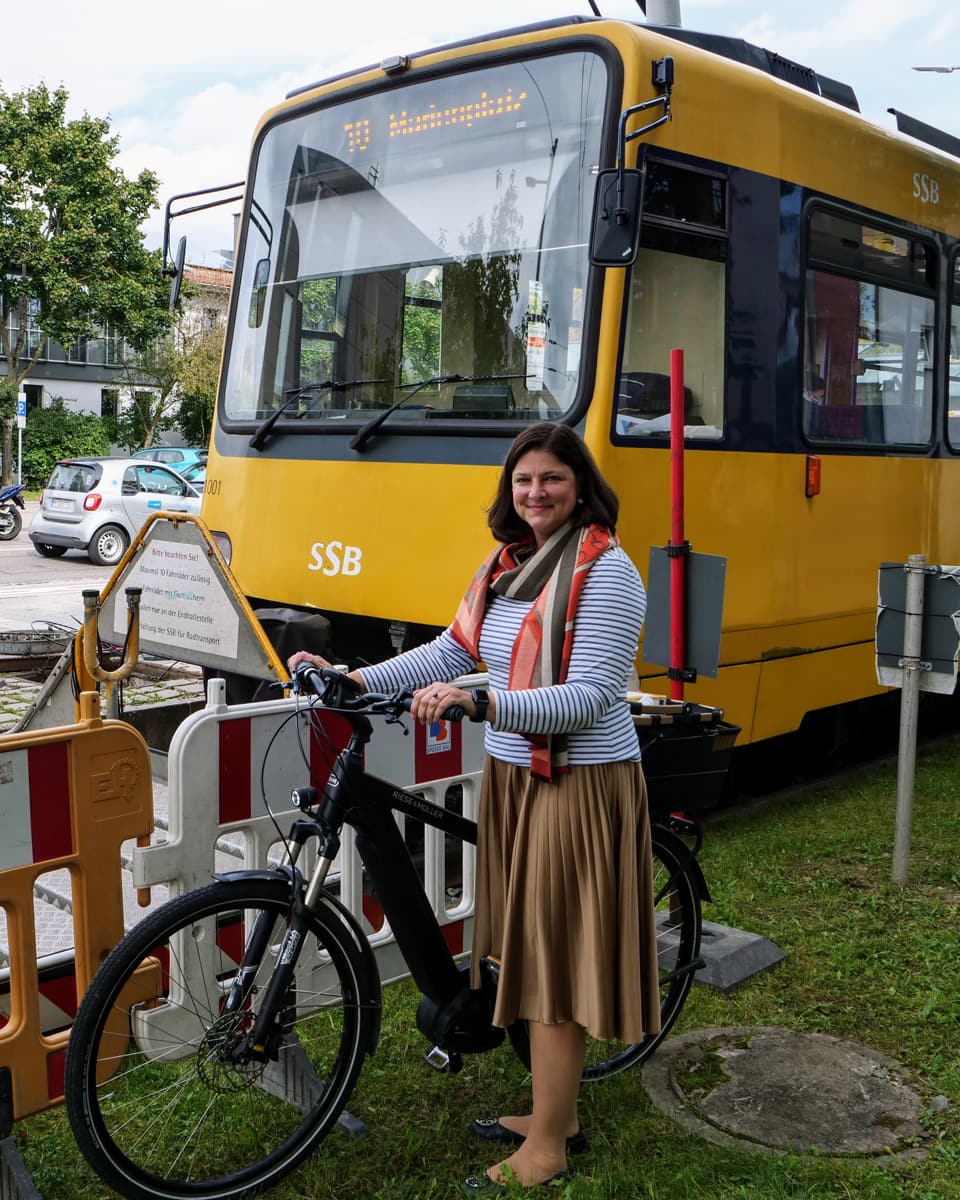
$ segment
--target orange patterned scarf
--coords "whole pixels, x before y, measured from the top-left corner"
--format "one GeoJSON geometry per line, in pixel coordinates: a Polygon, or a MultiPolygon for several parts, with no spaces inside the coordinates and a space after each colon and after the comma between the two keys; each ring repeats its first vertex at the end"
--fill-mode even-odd
{"type": "MultiPolygon", "coordinates": [[[[600,555],[619,542],[615,535],[602,526],[571,527],[568,523],[555,532],[537,552],[531,539],[497,547],[480,567],[460,603],[451,631],[455,640],[479,662],[479,638],[490,593],[534,602],[522,623],[512,651],[508,688],[514,691],[563,683],[566,677],[572,648],[574,623],[581,592],[589,570],[600,555]]],[[[569,772],[566,734],[522,734],[531,744],[531,774],[551,782],[557,773],[569,772]]]]}

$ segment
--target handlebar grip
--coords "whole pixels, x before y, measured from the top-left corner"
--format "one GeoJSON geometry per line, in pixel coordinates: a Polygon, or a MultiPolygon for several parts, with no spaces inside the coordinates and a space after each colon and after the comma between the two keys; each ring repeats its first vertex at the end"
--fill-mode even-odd
{"type": "Polygon", "coordinates": [[[324,681],[319,669],[309,662],[300,662],[293,672],[293,676],[300,690],[318,696],[322,695],[324,688],[324,681]]]}
{"type": "MultiPolygon", "coordinates": [[[[442,719],[454,722],[459,722],[463,720],[465,716],[465,709],[463,705],[456,704],[447,708],[441,715],[442,719]]],[[[411,711],[412,700],[412,696],[408,695],[403,700],[401,704],[402,710],[408,713],[411,711]]]]}

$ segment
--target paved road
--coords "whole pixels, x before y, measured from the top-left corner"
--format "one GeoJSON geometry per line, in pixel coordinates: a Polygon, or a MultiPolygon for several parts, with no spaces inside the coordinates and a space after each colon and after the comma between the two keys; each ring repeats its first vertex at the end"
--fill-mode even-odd
{"type": "Polygon", "coordinates": [[[27,535],[29,520],[40,505],[35,501],[28,501],[22,531],[14,541],[0,542],[0,631],[30,629],[38,622],[51,622],[76,629],[82,622],[83,612],[82,590],[89,588],[102,589],[112,573],[109,569],[94,566],[85,555],[71,551],[59,559],[46,559],[37,554],[27,535]]]}

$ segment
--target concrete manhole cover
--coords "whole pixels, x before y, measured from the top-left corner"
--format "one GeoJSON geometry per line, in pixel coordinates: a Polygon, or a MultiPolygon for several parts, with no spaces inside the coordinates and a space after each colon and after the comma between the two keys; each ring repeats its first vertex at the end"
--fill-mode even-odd
{"type": "Polygon", "coordinates": [[[832,1156],[915,1156],[925,1132],[918,1121],[925,1105],[907,1082],[907,1071],[897,1063],[860,1044],[826,1035],[759,1027],[746,1029],[708,1029],[668,1040],[643,1069],[643,1085],[657,1108],[713,1142],[751,1146],[772,1153],[813,1153],[832,1156]]]}

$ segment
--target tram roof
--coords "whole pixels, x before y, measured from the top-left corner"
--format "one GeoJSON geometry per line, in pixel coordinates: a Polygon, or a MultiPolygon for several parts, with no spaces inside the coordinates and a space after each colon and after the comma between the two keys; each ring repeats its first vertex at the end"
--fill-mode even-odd
{"type": "MultiPolygon", "coordinates": [[[[824,75],[809,67],[740,38],[677,27],[634,22],[637,26],[735,62],[749,66],[859,113],[859,102],[852,86],[824,75]]],[[[493,31],[431,48],[430,52],[454,50],[497,38],[579,24],[588,25],[609,18],[580,15],[553,18],[540,22],[493,31]]],[[[959,154],[957,139],[932,126],[926,125],[890,109],[895,116],[900,130],[955,157],[959,154]]],[[[301,95],[321,85],[344,79],[366,70],[375,69],[378,64],[371,64],[365,68],[342,73],[327,79],[296,88],[287,94],[287,99],[301,95]]]]}
{"type": "MultiPolygon", "coordinates": [[[[819,74],[811,68],[738,38],[675,27],[633,22],[638,26],[765,72],[859,112],[859,103],[851,86],[819,74]]],[[[604,18],[581,15],[572,15],[494,31],[432,48],[431,52],[452,50],[496,38],[578,24],[591,24],[604,18]]],[[[317,87],[359,73],[353,70],[297,88],[287,94],[288,99],[317,87]]],[[[359,70],[375,69],[375,63],[359,70]]]]}

